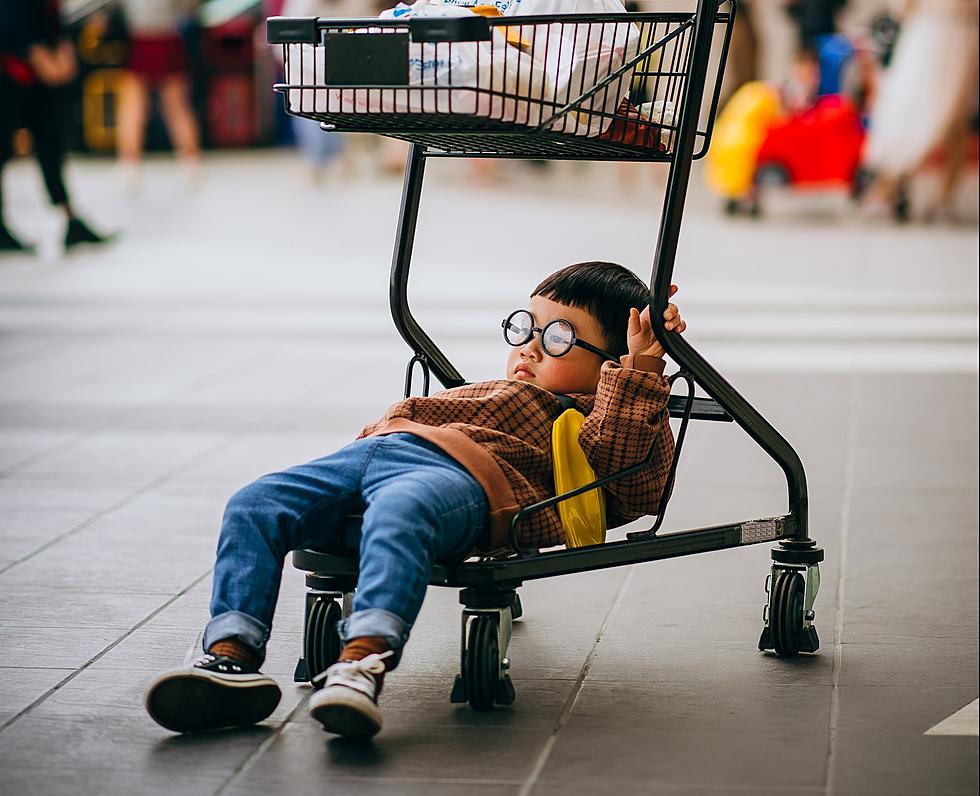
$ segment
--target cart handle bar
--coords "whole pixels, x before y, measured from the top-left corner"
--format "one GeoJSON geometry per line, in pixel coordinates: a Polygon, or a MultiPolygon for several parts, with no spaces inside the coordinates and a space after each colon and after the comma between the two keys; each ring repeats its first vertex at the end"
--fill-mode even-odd
{"type": "MultiPolygon", "coordinates": [[[[492,27],[500,27],[563,23],[641,22],[688,23],[695,17],[694,13],[636,12],[632,13],[529,15],[510,17],[487,18],[478,16],[468,17],[389,19],[367,18],[269,17],[267,21],[267,44],[318,44],[322,42],[321,31],[332,29],[383,28],[408,29],[414,41],[426,43],[441,42],[490,41],[492,27]]],[[[716,22],[728,22],[728,13],[718,13],[716,22]]]]}

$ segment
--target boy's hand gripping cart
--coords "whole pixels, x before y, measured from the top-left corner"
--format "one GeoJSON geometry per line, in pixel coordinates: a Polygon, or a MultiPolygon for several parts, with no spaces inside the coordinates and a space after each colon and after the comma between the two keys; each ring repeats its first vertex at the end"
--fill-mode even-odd
{"type": "MultiPolygon", "coordinates": [[[[483,710],[515,700],[506,657],[512,622],[523,612],[516,589],[526,580],[774,541],[759,648],[786,657],[817,650],[819,642],[812,620],[823,552],[808,535],[807,490],[803,466],[793,447],[680,335],[664,330],[662,315],[668,297],[692,161],[705,155],[710,140],[735,10],[731,0],[693,0],[690,12],[534,16],[374,19],[271,18],[268,24],[268,42],[283,45],[288,83],[277,85],[291,113],[319,120],[325,130],[377,133],[411,142],[390,280],[390,304],[395,325],[414,353],[405,378],[408,397],[416,364],[422,368],[424,394],[428,394],[430,370],[447,389],[466,381],[413,317],[407,302],[407,285],[426,158],[439,157],[640,161],[669,163],[669,173],[651,282],[651,319],[667,353],[682,369],[673,377],[687,382],[686,395],[671,397],[668,409],[681,420],[673,466],[655,526],[621,541],[544,553],[520,547],[519,522],[530,513],[608,483],[633,471],[628,470],[520,510],[511,527],[512,557],[435,567],[431,584],[462,588],[461,664],[450,698],[483,710]],[[789,512],[779,516],[658,535],[688,421],[692,419],[735,421],[781,466],[787,479],[789,512]],[[520,52],[538,63],[547,63],[570,37],[601,36],[617,28],[632,28],[633,44],[603,71],[573,78],[562,95],[524,85],[519,94],[506,72],[527,65],[520,52]],[[449,64],[449,74],[409,82],[409,48],[421,46],[424,57],[449,64]],[[455,84],[452,71],[455,47],[484,59],[478,78],[455,84]],[[712,398],[694,398],[695,383],[712,398]]],[[[304,648],[295,679],[310,682],[340,654],[335,623],[349,611],[358,573],[357,561],[339,552],[305,550],[293,553],[294,566],[308,572],[304,648]]]]}

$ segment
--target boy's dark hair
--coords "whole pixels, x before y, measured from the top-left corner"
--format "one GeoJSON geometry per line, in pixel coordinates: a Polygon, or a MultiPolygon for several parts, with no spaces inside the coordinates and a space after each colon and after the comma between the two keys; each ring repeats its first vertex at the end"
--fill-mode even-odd
{"type": "Polygon", "coordinates": [[[644,309],[650,301],[650,287],[624,266],[609,262],[591,261],[570,265],[550,275],[535,288],[531,296],[541,296],[548,299],[585,310],[598,320],[606,335],[605,347],[611,353],[619,357],[628,353],[627,332],[630,308],[644,309]]]}

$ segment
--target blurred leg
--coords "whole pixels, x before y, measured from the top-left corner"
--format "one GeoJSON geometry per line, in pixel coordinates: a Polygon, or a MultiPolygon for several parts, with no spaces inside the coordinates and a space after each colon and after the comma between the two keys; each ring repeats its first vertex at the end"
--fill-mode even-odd
{"type": "Polygon", "coordinates": [[[149,88],[145,80],[130,71],[123,79],[120,86],[117,131],[117,149],[119,157],[122,161],[135,165],[141,158],[147,121],[149,88]]]}
{"type": "Polygon", "coordinates": [[[942,211],[948,211],[952,209],[966,157],[969,134],[969,121],[965,117],[956,121],[951,127],[946,139],[944,149],[944,158],[942,168],[942,179],[938,204],[938,209],[942,211]]]}
{"type": "Polygon", "coordinates": [[[197,121],[191,106],[189,81],[184,74],[166,76],[161,84],[160,89],[161,110],[177,155],[183,158],[196,158],[200,152],[200,136],[197,121]]]}
{"type": "Polygon", "coordinates": [[[32,136],[35,155],[38,162],[51,203],[64,209],[67,216],[71,215],[68,195],[63,178],[66,149],[65,132],[66,126],[66,95],[64,89],[60,87],[51,88],[37,85],[30,88],[31,97],[28,103],[27,116],[28,127],[32,136]]]}

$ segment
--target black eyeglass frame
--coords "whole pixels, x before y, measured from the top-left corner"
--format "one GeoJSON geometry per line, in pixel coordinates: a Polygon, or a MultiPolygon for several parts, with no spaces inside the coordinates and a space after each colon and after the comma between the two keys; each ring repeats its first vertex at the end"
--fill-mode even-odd
{"type": "Polygon", "coordinates": [[[512,342],[507,336],[507,330],[512,319],[519,313],[526,313],[533,323],[533,315],[528,309],[517,309],[508,315],[501,324],[505,341],[513,347],[519,347],[527,344],[536,332],[540,333],[542,338],[541,350],[547,355],[553,358],[559,358],[565,356],[576,346],[595,354],[609,361],[619,362],[620,358],[578,338],[573,324],[568,320],[560,318],[554,320],[542,327],[531,326],[528,330],[527,336],[522,341],[512,342]],[[565,323],[571,331],[572,337],[567,349],[559,354],[554,354],[548,351],[544,343],[545,331],[554,324],[565,323]]]}

